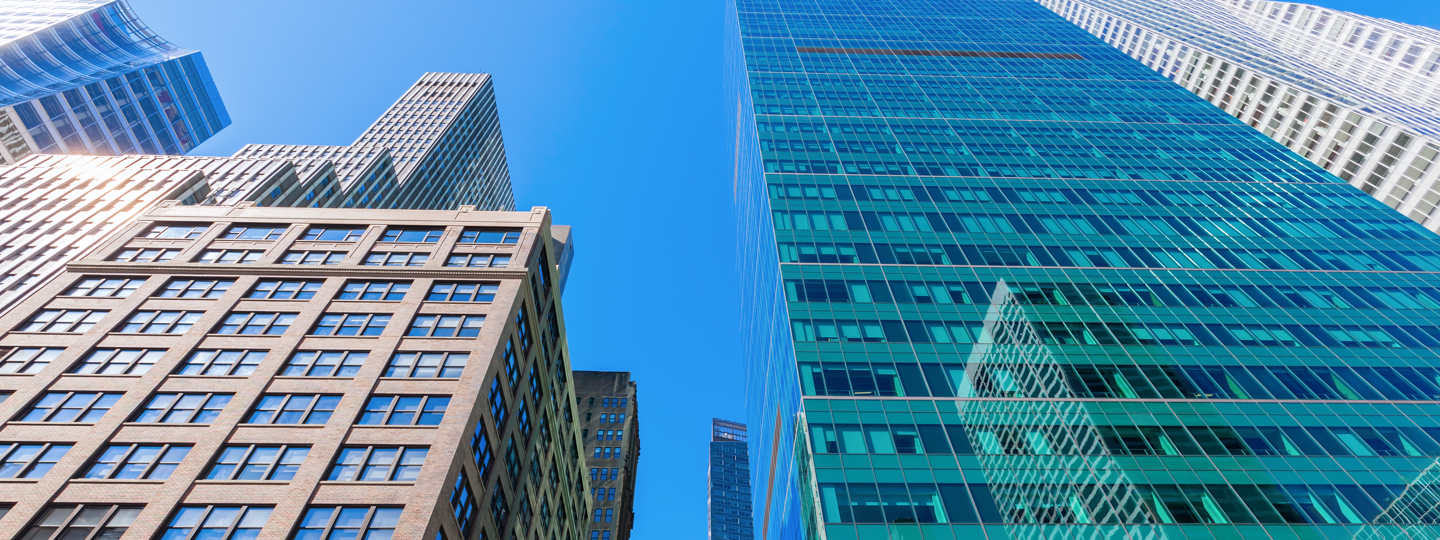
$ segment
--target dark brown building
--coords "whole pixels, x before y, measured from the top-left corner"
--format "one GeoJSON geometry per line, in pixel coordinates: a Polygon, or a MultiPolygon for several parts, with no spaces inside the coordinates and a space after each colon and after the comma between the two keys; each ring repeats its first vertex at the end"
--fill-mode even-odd
{"type": "Polygon", "coordinates": [[[629,372],[574,371],[575,389],[580,413],[581,429],[589,481],[592,510],[588,536],[592,540],[629,540],[634,523],[634,491],[641,446],[639,433],[637,387],[629,372]]]}

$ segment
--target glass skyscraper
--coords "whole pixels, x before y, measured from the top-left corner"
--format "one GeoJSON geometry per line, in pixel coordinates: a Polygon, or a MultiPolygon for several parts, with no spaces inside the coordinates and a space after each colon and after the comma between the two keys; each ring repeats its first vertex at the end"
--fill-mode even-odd
{"type": "Polygon", "coordinates": [[[231,123],[201,53],[175,47],[149,30],[122,0],[15,0],[0,5],[0,109],[0,164],[8,165],[31,153],[99,155],[142,154],[180,155],[186,153],[231,123]]]}
{"type": "Polygon", "coordinates": [[[1433,536],[1436,456],[1440,456],[1440,316],[1440,238],[1036,3],[1028,0],[737,0],[729,10],[728,83],[737,125],[735,156],[748,365],[748,422],[757,537],[768,539],[1168,538],[1417,538],[1433,536]]]}
{"type": "Polygon", "coordinates": [[[712,438],[709,451],[708,488],[708,540],[754,540],[752,497],[747,442],[746,424],[717,419],[712,419],[712,438]]]}

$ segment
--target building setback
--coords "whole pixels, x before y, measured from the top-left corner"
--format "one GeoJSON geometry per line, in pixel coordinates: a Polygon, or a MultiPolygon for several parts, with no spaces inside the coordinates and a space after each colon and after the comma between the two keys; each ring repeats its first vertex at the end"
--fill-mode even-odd
{"type": "Polygon", "coordinates": [[[1370,195],[1433,230],[1440,230],[1440,184],[1440,166],[1434,166],[1440,145],[1440,31],[1304,4],[1247,0],[1168,0],[1161,2],[1137,2],[1133,0],[1040,0],[1040,3],[1370,195]]]}
{"type": "Polygon", "coordinates": [[[634,524],[634,492],[641,446],[639,433],[637,384],[631,379],[631,372],[574,371],[576,400],[583,415],[581,432],[589,475],[593,513],[589,516],[588,537],[592,540],[629,540],[634,524]]]}
{"type": "MultiPolygon", "coordinates": [[[[186,205],[232,205],[244,202],[270,207],[454,209],[467,204],[479,210],[514,210],[514,204],[489,74],[427,73],[352,146],[248,145],[231,157],[131,156],[122,157],[32,156],[0,173],[0,312],[55,275],[65,263],[79,256],[159,200],[174,199],[186,205]]],[[[136,256],[167,260],[174,253],[163,251],[142,252],[136,256]]]]}
{"type": "Polygon", "coordinates": [[[514,212],[268,208],[255,206],[182,206],[171,201],[145,213],[0,319],[0,437],[0,530],[27,540],[102,538],[232,539],[345,538],[447,539],[580,538],[589,524],[590,507],[558,295],[548,209],[514,212]],[[294,253],[338,253],[339,263],[288,263],[294,253]],[[153,249],[178,250],[169,261],[136,261],[131,253],[153,249]]]}
{"type": "Polygon", "coordinates": [[[94,155],[148,154],[182,155],[232,123],[200,52],[178,48],[151,32],[123,0],[67,0],[49,1],[21,0],[0,5],[0,117],[0,165],[12,164],[31,153],[94,155]]]}
{"type": "Polygon", "coordinates": [[[712,439],[709,446],[708,489],[708,540],[754,540],[751,491],[746,429],[745,424],[712,418],[712,439]]]}
{"type": "Polygon", "coordinates": [[[757,538],[773,539],[1026,538],[1394,538],[1428,535],[1438,519],[1433,465],[1440,454],[1435,419],[1440,413],[1440,238],[1042,6],[1029,0],[904,0],[780,2],[737,0],[729,12],[727,88],[738,112],[735,154],[747,375],[747,419],[757,538]]]}

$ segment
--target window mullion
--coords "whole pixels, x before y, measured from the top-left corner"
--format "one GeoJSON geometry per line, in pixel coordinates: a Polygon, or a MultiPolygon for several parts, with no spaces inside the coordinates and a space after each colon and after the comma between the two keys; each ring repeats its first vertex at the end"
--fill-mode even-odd
{"type": "MultiPolygon", "coordinates": [[[[108,510],[91,532],[85,538],[85,540],[93,539],[103,532],[106,527],[105,527],[118,509],[118,505],[111,505],[108,510]]],[[[76,515],[78,516],[79,512],[77,510],[76,515]]]]}
{"type": "MultiPolygon", "coordinates": [[[[245,516],[248,506],[242,504],[235,518],[227,528],[224,535],[219,538],[223,539],[231,539],[235,530],[238,526],[238,525],[245,516]]],[[[197,525],[197,531],[199,528],[197,525]]]]}
{"type": "Polygon", "coordinates": [[[300,420],[299,424],[306,424],[315,407],[321,399],[323,395],[316,394],[314,399],[310,400],[300,420]]]}

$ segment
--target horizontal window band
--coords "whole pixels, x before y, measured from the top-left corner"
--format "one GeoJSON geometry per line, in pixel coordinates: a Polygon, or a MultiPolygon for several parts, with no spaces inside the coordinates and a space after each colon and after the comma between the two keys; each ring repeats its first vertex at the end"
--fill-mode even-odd
{"type": "Polygon", "coordinates": [[[796,47],[796,51],[802,53],[855,54],[888,55],[965,57],[988,58],[1050,59],[1065,60],[1080,60],[1085,58],[1079,54],[1067,53],[1042,53],[1020,52],[990,51],[958,51],[936,50],[886,49],[858,48],[804,47],[796,47]]]}

